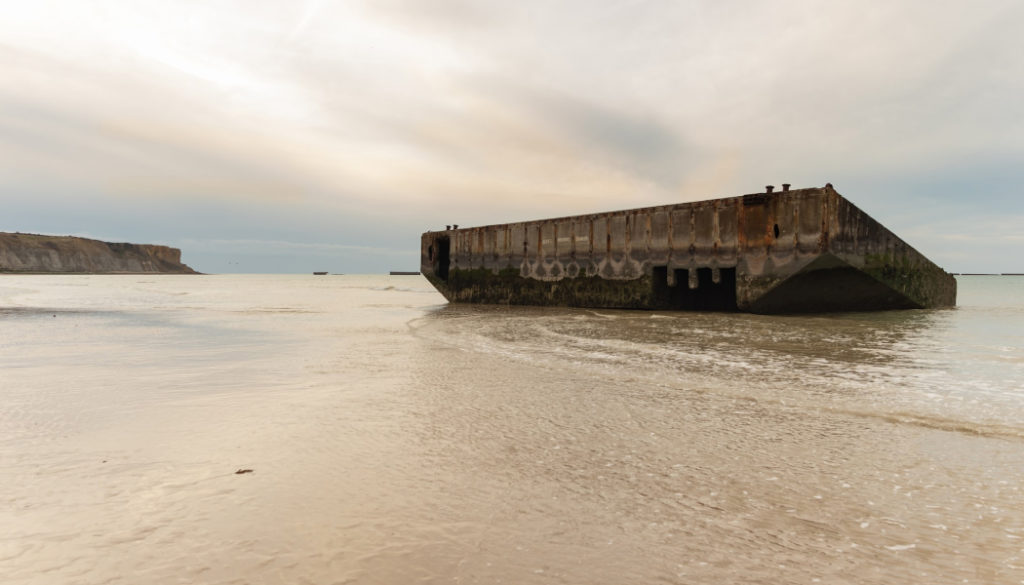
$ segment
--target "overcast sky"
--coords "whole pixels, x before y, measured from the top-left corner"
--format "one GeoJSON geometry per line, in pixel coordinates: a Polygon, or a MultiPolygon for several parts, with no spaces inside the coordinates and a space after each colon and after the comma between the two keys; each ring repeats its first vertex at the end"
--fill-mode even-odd
{"type": "Polygon", "coordinates": [[[949,271],[1024,272],[1024,4],[1018,0],[865,0],[551,1],[376,0],[363,2],[218,0],[0,1],[0,231],[82,235],[107,240],[168,244],[183,249],[183,260],[203,272],[380,272],[418,269],[419,233],[453,223],[469,226],[706,199],[761,191],[766,184],[818,187],[827,183],[949,271]]]}

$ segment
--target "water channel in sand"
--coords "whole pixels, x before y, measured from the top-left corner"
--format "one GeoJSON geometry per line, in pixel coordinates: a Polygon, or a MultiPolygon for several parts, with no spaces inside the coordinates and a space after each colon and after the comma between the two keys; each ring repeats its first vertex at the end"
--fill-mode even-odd
{"type": "Polygon", "coordinates": [[[0,277],[0,569],[4,583],[608,583],[1024,583],[1024,277],[961,277],[960,307],[954,310],[790,317],[447,305],[421,277],[345,276],[5,276],[0,277]]]}

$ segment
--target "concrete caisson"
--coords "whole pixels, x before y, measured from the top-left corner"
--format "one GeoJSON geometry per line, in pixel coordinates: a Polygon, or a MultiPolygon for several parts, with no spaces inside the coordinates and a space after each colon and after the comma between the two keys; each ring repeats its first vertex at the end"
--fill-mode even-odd
{"type": "Polygon", "coordinates": [[[947,307],[955,305],[956,280],[828,186],[815,188],[762,193],[697,202],[534,221],[423,233],[421,244],[421,272],[450,302],[463,302],[673,310],[735,310],[762,313],[824,312],[947,307]]]}

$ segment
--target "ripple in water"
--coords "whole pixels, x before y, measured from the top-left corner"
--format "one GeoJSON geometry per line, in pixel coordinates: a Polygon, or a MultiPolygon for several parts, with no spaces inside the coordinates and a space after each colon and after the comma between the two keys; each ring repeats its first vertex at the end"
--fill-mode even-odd
{"type": "Polygon", "coordinates": [[[292,276],[140,277],[15,276],[0,281],[0,463],[3,467],[0,568],[6,583],[413,583],[815,583],[1016,583],[1023,579],[1024,496],[1021,492],[1024,356],[1023,279],[961,279],[961,306],[955,310],[798,317],[447,306],[421,277],[292,276]]]}

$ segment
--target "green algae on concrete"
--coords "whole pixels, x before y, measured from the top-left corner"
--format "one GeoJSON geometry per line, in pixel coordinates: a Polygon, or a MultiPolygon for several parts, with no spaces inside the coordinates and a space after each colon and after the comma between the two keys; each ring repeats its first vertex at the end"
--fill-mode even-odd
{"type": "Polygon", "coordinates": [[[434,277],[429,280],[453,301],[497,304],[541,305],[546,306],[579,306],[609,308],[628,308],[643,309],[651,307],[652,282],[649,276],[628,280],[610,280],[595,276],[580,276],[553,281],[544,281],[522,277],[519,270],[505,268],[497,273],[481,268],[466,270],[455,269],[450,271],[447,282],[440,281],[434,277]]]}

